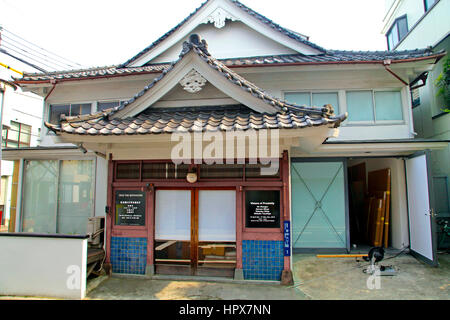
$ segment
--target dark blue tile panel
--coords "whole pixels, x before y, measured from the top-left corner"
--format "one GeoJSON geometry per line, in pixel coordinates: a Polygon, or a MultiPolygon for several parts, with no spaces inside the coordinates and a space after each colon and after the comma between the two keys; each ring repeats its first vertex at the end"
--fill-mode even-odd
{"type": "Polygon", "coordinates": [[[253,280],[273,280],[280,281],[282,272],[284,266],[283,243],[282,241],[251,240],[244,240],[242,244],[242,252],[244,279],[253,280]]]}
{"type": "Polygon", "coordinates": [[[147,238],[120,237],[111,237],[111,257],[112,271],[115,273],[138,274],[145,274],[147,255],[147,238]]]}

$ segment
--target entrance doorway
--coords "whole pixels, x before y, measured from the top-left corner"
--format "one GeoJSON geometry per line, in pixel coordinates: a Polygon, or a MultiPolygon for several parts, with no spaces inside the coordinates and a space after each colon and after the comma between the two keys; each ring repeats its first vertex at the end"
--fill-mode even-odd
{"type": "Polygon", "coordinates": [[[158,274],[195,275],[233,277],[236,264],[236,189],[226,190],[192,188],[190,189],[156,189],[155,200],[155,224],[154,241],[155,271],[158,274]]]}

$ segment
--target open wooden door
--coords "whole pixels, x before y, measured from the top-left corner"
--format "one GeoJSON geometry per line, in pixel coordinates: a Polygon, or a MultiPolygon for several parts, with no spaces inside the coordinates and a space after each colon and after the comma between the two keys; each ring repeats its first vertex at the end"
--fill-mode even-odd
{"type": "Polygon", "coordinates": [[[412,254],[421,260],[433,266],[438,266],[436,251],[436,240],[433,193],[432,191],[430,154],[427,150],[426,152],[417,153],[405,160],[409,221],[410,243],[410,247],[412,254]]]}

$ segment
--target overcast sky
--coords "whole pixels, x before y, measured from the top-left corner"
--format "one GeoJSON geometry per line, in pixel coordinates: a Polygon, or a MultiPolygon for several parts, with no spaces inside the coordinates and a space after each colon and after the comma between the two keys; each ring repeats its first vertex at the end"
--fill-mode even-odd
{"type": "MultiPolygon", "coordinates": [[[[204,2],[204,0],[31,0],[0,0],[0,25],[28,40],[48,50],[87,67],[113,65],[123,63],[154,41],[180,22],[204,2]]],[[[310,41],[328,49],[353,50],[386,50],[386,41],[381,32],[385,9],[384,0],[242,0],[242,3],[284,27],[309,36],[310,41]]]]}

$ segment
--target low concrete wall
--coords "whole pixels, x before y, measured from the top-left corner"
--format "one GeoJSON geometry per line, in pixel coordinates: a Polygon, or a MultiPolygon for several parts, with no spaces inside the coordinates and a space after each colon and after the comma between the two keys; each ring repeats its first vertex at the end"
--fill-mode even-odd
{"type": "Polygon", "coordinates": [[[0,233],[0,295],[35,296],[74,299],[84,299],[86,292],[87,236],[40,235],[21,233],[0,233]]]}

